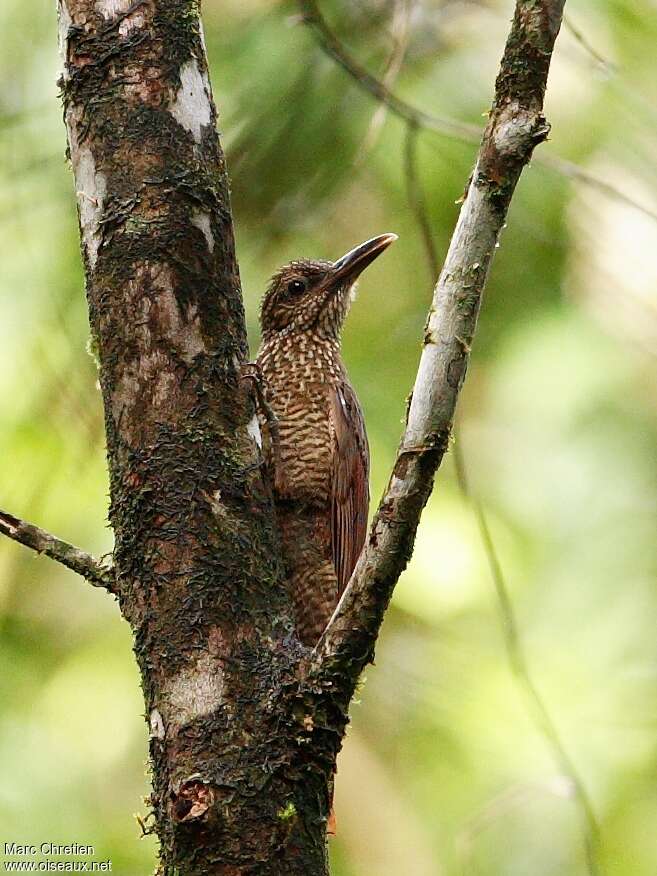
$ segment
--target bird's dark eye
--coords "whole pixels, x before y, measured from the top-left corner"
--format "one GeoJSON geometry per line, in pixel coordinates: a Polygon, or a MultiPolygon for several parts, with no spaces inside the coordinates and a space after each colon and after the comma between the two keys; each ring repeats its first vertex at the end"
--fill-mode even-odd
{"type": "Polygon", "coordinates": [[[296,296],[300,295],[306,291],[307,285],[307,281],[298,279],[296,279],[289,282],[287,288],[288,291],[291,295],[296,296]]]}

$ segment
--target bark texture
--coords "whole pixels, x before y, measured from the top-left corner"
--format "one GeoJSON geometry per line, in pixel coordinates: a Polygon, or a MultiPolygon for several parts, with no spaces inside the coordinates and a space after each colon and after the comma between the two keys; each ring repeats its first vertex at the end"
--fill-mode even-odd
{"type": "Polygon", "coordinates": [[[0,532],[54,558],[117,595],[122,613],[132,628],[150,731],[153,825],[161,842],[160,876],[327,875],[326,832],[332,776],[348,718],[349,703],[361,669],[372,657],[380,623],[397,579],[409,559],[419,518],[448,443],[455,404],[464,379],[482,293],[498,237],[520,172],[548,130],[541,109],[551,54],[560,23],[564,0],[519,0],[480,152],[425,330],[424,347],[404,435],[390,483],[349,586],[314,654],[303,648],[294,632],[268,485],[264,483],[254,406],[240,379],[247,349],[225,165],[218,141],[197,0],[58,0],[64,110],[77,195],[92,337],[98,356],[105,414],[115,552],[111,571],[83,552],[2,511],[0,532]]]}
{"type": "Polygon", "coordinates": [[[61,84],[78,204],[92,336],[98,355],[106,423],[116,582],[122,613],[132,627],[150,728],[154,824],[161,842],[161,874],[325,873],[325,834],[330,763],[315,763],[294,681],[299,661],[267,487],[262,478],[253,406],[239,381],[247,347],[224,158],[219,144],[197,3],[192,0],[59,0],[59,19],[64,71],[61,84]]]}

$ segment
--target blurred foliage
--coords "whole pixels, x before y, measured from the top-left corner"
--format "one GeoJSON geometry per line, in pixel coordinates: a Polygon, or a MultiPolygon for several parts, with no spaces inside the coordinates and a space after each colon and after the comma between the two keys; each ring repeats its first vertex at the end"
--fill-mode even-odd
{"type": "MultiPolygon", "coordinates": [[[[458,419],[473,491],[484,503],[512,597],[531,673],[593,800],[602,832],[601,870],[610,876],[653,876],[657,871],[657,609],[655,519],[657,508],[657,221],[605,193],[541,168],[537,160],[521,180],[489,285],[458,419]]],[[[338,838],[331,843],[336,876],[387,876],[400,873],[487,876],[582,876],[586,871],[580,820],[567,777],[560,775],[509,671],[495,597],[472,511],[459,492],[450,456],[422,521],[414,559],[399,585],[377,653],[359,694],[337,781],[338,838]]],[[[401,241],[365,275],[345,333],[345,357],[366,412],[373,454],[372,496],[380,495],[394,455],[432,289],[420,237],[405,192],[402,124],[389,114],[375,138],[369,129],[377,105],[320,51],[292,3],[204,0],[204,20],[222,134],[231,167],[238,245],[253,351],[257,346],[257,304],[270,272],[291,256],[335,257],[367,236],[394,229],[401,241]]],[[[110,551],[102,415],[93,359],[85,352],[88,330],[71,174],[64,161],[65,136],[55,83],[59,70],[54,2],[4,0],[0,7],[0,410],[1,506],[99,554],[110,551]]],[[[148,790],[146,734],[128,634],[111,600],[53,564],[6,540],[0,544],[0,841],[94,844],[97,858],[111,857],[117,874],[147,874],[153,867],[154,841],[140,839],[134,814],[148,790]]],[[[651,211],[656,211],[657,17],[652,0],[570,0],[571,25],[559,39],[546,101],[553,135],[540,152],[574,160],[651,211]]],[[[513,5],[511,0],[418,0],[410,5],[409,46],[395,89],[405,99],[433,113],[483,125],[513,5]]],[[[419,170],[439,253],[444,254],[476,148],[428,132],[420,135],[419,170]]],[[[394,2],[327,0],[321,8],[351,52],[375,74],[383,70],[393,42],[394,2]]]]}

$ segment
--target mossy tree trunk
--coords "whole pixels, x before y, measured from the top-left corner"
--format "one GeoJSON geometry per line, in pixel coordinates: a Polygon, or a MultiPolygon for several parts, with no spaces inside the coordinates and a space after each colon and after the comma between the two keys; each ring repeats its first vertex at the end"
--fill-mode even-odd
{"type": "Polygon", "coordinates": [[[92,337],[98,356],[106,423],[116,584],[121,610],[132,629],[150,728],[154,824],[161,841],[161,874],[326,873],[325,830],[333,755],[305,745],[310,733],[302,702],[295,706],[300,649],[293,634],[268,489],[262,478],[253,405],[239,378],[247,347],[225,164],[218,137],[197,3],[192,0],[59,0],[60,42],[65,66],[61,84],[78,205],[92,337]]]}

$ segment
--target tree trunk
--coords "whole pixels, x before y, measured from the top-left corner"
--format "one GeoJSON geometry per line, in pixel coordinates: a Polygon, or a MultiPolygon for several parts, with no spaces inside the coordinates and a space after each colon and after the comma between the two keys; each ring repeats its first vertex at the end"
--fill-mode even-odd
{"type": "Polygon", "coordinates": [[[150,729],[154,825],[161,842],[161,874],[326,873],[325,830],[333,756],[304,745],[310,734],[301,702],[293,704],[300,649],[293,636],[269,494],[261,473],[253,406],[239,379],[247,347],[224,158],[218,139],[197,3],[192,0],[59,0],[60,35],[65,64],[62,86],[71,160],[75,176],[92,336],[98,355],[106,424],[116,584],[121,610],[132,629],[150,729]]]}

